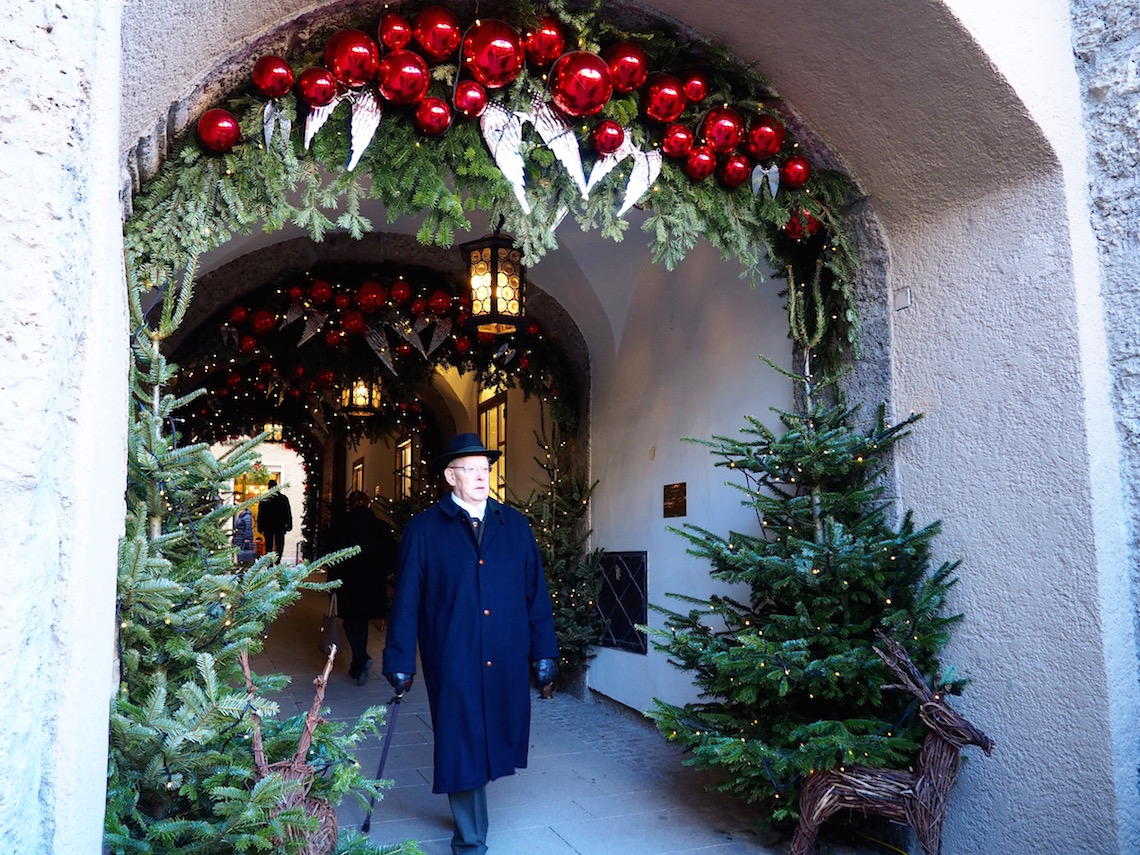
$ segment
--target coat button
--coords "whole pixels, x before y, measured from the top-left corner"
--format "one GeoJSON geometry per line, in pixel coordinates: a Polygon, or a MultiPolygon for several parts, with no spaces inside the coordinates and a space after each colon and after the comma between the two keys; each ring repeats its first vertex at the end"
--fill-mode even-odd
{"type": "Polygon", "coordinates": [[[490,614],[490,610],[488,609],[484,609],[483,611],[483,615],[485,616],[489,616],[490,614]]]}
{"type": "Polygon", "coordinates": [[[479,559],[478,564],[480,565],[484,565],[484,561],[483,559],[479,559]]]}
{"type": "Polygon", "coordinates": [[[488,660],[485,663],[488,668],[492,667],[492,661],[488,660]]]}

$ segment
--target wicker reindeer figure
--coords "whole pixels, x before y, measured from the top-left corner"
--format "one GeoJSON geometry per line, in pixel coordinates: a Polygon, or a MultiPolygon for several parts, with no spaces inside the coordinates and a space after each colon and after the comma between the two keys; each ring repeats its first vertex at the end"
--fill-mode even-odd
{"type": "Polygon", "coordinates": [[[927,855],[940,855],[942,827],[950,791],[959,771],[962,748],[968,744],[977,745],[989,756],[994,747],[994,741],[950,707],[926,682],[900,645],[880,634],[881,644],[873,649],[899,679],[900,683],[883,686],[910,691],[920,701],[919,715],[929,731],[921,749],[914,771],[854,766],[814,773],[802,787],[799,806],[800,820],[791,848],[791,855],[811,855],[818,831],[823,822],[840,810],[855,810],[911,825],[927,855]]]}

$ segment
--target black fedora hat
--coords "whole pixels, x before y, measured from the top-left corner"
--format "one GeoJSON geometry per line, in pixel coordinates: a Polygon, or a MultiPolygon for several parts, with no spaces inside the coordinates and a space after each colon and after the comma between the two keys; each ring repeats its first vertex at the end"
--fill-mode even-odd
{"type": "Polygon", "coordinates": [[[485,456],[491,464],[501,456],[501,451],[487,449],[477,435],[473,433],[463,433],[455,436],[448,443],[445,452],[434,459],[429,468],[432,474],[440,474],[447,466],[453,460],[468,456],[485,456]]]}

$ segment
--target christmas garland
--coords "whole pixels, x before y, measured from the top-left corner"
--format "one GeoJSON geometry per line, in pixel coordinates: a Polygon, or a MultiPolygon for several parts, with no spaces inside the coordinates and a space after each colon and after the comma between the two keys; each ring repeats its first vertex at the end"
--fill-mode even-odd
{"type": "Polygon", "coordinates": [[[406,16],[393,12],[335,33],[296,57],[262,56],[251,69],[251,88],[206,113],[139,197],[125,233],[129,260],[144,285],[166,288],[192,278],[197,256],[258,225],[271,232],[293,222],[318,241],[334,227],[358,237],[374,227],[360,211],[366,197],[382,200],[389,220],[421,215],[420,242],[449,247],[457,231],[468,231],[467,211],[482,210],[512,234],[530,264],[556,246],[556,228],[568,217],[617,241],[629,227],[625,215],[634,204],[648,214],[643,224],[654,259],[672,270],[701,237],[740,263],[744,277],[761,278],[765,264],[790,277],[819,303],[806,312],[833,353],[858,337],[852,284],[858,259],[840,214],[853,189],[843,174],[813,166],[788,131],[764,80],[711,47],[662,32],[626,33],[600,17],[602,3],[578,14],[555,2],[542,16],[533,8],[515,8],[510,21],[482,17],[465,22],[443,6],[428,6],[406,16]]]}

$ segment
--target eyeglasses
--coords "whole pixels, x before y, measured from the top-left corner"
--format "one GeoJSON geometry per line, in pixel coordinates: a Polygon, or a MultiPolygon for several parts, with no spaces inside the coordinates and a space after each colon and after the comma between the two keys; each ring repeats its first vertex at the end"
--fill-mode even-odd
{"type": "Polygon", "coordinates": [[[490,470],[490,466],[467,465],[463,466],[451,466],[452,471],[462,472],[469,476],[489,475],[490,470]]]}

